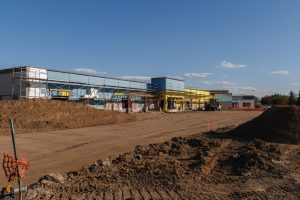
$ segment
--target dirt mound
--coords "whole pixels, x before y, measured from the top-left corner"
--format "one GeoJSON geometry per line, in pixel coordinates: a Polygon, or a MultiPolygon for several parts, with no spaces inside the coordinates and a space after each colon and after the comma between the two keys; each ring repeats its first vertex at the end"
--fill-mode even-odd
{"type": "Polygon", "coordinates": [[[267,150],[266,147],[262,142],[258,141],[254,141],[249,144],[245,146],[243,146],[238,149],[237,153],[233,155],[228,157],[229,158],[225,160],[226,165],[231,166],[232,170],[232,173],[236,173],[240,175],[246,174],[254,172],[257,172],[257,170],[263,170],[272,172],[274,170],[275,166],[273,162],[272,163],[272,159],[279,160],[280,158],[280,150],[277,148],[273,146],[273,147],[268,146],[267,150]]]}
{"type": "Polygon", "coordinates": [[[232,135],[240,138],[251,139],[258,138],[267,141],[281,143],[300,144],[300,107],[296,106],[281,106],[275,107],[266,111],[260,116],[246,123],[241,125],[232,131],[232,135]]]}
{"type": "Polygon", "coordinates": [[[76,128],[106,124],[124,122],[132,120],[135,117],[116,112],[95,109],[83,104],[51,100],[20,100],[16,101],[0,101],[0,133],[7,132],[9,118],[13,118],[15,127],[17,129],[17,133],[41,130],[52,130],[59,129],[76,128]]]}
{"type": "Polygon", "coordinates": [[[26,199],[243,199],[248,198],[259,199],[263,198],[274,199],[283,193],[287,199],[298,199],[300,195],[300,184],[289,178],[285,169],[276,163],[281,159],[281,150],[277,144],[269,144],[256,140],[247,144],[228,139],[219,139],[213,135],[200,135],[188,138],[175,137],[170,141],[159,144],[153,144],[146,146],[137,145],[135,151],[123,154],[109,159],[99,160],[89,167],[62,175],[57,174],[45,176],[37,183],[30,186],[26,199]],[[262,184],[264,188],[256,188],[262,184]],[[255,182],[255,187],[250,184],[255,182]]]}

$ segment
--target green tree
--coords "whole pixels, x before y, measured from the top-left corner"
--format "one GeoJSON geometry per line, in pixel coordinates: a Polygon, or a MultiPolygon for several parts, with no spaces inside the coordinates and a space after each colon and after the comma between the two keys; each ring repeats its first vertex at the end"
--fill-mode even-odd
{"type": "Polygon", "coordinates": [[[264,105],[272,105],[272,97],[268,95],[261,98],[261,104],[264,105]]]}
{"type": "Polygon", "coordinates": [[[287,105],[288,103],[288,96],[279,94],[275,94],[271,96],[272,100],[272,104],[275,105],[287,105]]]}
{"type": "Polygon", "coordinates": [[[261,102],[262,105],[287,105],[288,103],[288,101],[289,97],[285,95],[277,94],[276,94],[269,96],[269,95],[262,97],[261,102]]]}
{"type": "Polygon", "coordinates": [[[295,105],[297,101],[297,99],[295,94],[292,90],[289,94],[288,103],[290,105],[295,105]]]}
{"type": "Polygon", "coordinates": [[[261,107],[261,102],[260,102],[258,97],[255,96],[254,98],[255,100],[255,107],[257,108],[261,107]]]}

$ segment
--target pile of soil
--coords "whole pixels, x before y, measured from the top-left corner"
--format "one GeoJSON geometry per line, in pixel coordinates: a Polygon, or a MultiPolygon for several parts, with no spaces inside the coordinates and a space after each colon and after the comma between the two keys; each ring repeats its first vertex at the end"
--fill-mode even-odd
{"type": "Polygon", "coordinates": [[[0,101],[0,133],[8,133],[8,122],[11,117],[14,121],[14,125],[17,133],[29,132],[39,130],[54,130],[72,128],[76,128],[92,126],[115,123],[125,122],[133,120],[134,116],[116,112],[94,109],[85,104],[68,102],[64,101],[46,100],[35,99],[35,100],[0,101]]]}
{"type": "Polygon", "coordinates": [[[232,131],[232,135],[241,138],[248,139],[252,139],[256,138],[261,139],[265,141],[281,143],[296,144],[300,144],[300,106],[277,106],[279,107],[274,107],[266,111],[258,117],[246,123],[241,125],[232,131]]]}
{"type": "MultiPolygon", "coordinates": [[[[229,139],[220,139],[217,134],[210,133],[206,135],[201,134],[186,138],[177,137],[163,143],[144,146],[138,145],[133,152],[129,152],[119,156],[97,161],[88,167],[61,175],[56,173],[43,177],[36,183],[31,185],[25,199],[248,199],[276,199],[283,196],[288,199],[300,199],[300,184],[287,173],[298,173],[300,166],[298,161],[296,168],[288,170],[280,164],[282,151],[278,144],[267,144],[262,141],[256,140],[244,143],[229,139]]],[[[299,161],[300,152],[298,147],[296,156],[299,161]]]]}

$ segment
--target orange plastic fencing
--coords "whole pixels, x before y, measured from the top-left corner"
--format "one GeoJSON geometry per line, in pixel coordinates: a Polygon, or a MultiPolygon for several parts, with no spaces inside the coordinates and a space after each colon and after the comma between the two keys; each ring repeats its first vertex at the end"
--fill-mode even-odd
{"type": "Polygon", "coordinates": [[[4,153],[3,160],[3,168],[6,176],[9,182],[13,181],[17,179],[18,179],[18,169],[21,180],[22,179],[24,178],[27,171],[29,171],[29,162],[25,160],[26,159],[22,156],[21,155],[19,160],[17,160],[11,156],[7,155],[9,154],[4,153]]]}

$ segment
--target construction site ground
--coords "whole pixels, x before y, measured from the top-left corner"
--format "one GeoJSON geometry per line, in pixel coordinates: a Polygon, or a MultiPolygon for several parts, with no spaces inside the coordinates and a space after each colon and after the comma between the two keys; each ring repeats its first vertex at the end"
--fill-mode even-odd
{"type": "Polygon", "coordinates": [[[200,199],[215,200],[231,199],[242,200],[285,200],[300,200],[300,146],[265,142],[260,140],[238,140],[230,135],[231,126],[214,132],[196,134],[188,137],[175,137],[165,142],[147,145],[137,145],[133,151],[116,156],[109,159],[101,159],[86,167],[63,174],[55,173],[44,176],[37,182],[31,185],[25,196],[26,200],[46,200],[50,199],[75,200],[91,199],[96,200],[176,200],[196,200],[200,199]]]}
{"type": "MultiPolygon", "coordinates": [[[[207,132],[208,122],[212,123],[210,128],[215,129],[228,126],[236,126],[254,118],[261,114],[261,111],[223,111],[219,112],[195,112],[173,113],[169,114],[161,113],[146,113],[136,114],[135,120],[129,122],[97,126],[73,129],[26,133],[22,134],[17,129],[16,138],[19,153],[24,155],[30,163],[30,171],[23,183],[28,184],[35,182],[41,177],[47,174],[55,172],[62,173],[83,168],[81,167],[90,165],[100,158],[104,159],[108,157],[117,155],[134,150],[136,145],[144,145],[163,142],[174,137],[185,137],[196,133],[207,132]]],[[[9,135],[0,135],[0,151],[11,154],[12,156],[12,148],[9,135]]],[[[3,174],[1,172],[1,184],[5,184],[3,174]]]]}

